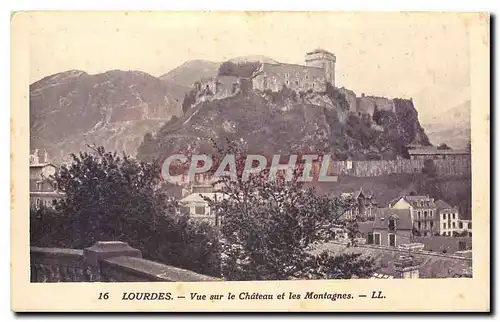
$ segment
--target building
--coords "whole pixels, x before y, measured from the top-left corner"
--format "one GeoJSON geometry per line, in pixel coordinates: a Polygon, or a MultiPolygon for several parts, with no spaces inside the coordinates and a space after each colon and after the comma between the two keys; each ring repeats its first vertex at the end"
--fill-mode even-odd
{"type": "Polygon", "coordinates": [[[211,99],[216,99],[228,97],[236,94],[240,90],[241,84],[241,78],[234,76],[223,76],[219,75],[219,76],[201,79],[200,81],[195,83],[195,87],[200,97],[200,101],[211,99]]]}
{"type": "Polygon", "coordinates": [[[286,87],[298,92],[310,90],[316,92],[323,92],[326,88],[326,81],[335,87],[335,68],[336,58],[334,54],[322,49],[318,49],[311,52],[307,53],[305,59],[306,65],[289,64],[279,63],[262,63],[260,67],[252,76],[252,88],[262,91],[269,90],[276,92],[286,87]]]}
{"type": "Polygon", "coordinates": [[[439,232],[438,230],[439,235],[448,236],[453,236],[454,232],[458,231],[459,223],[459,214],[458,207],[453,207],[444,201],[438,200],[436,203],[439,221],[439,232]]]}
{"type": "Polygon", "coordinates": [[[356,111],[358,115],[367,114],[373,116],[375,109],[388,111],[395,112],[396,107],[394,101],[390,99],[382,97],[374,96],[367,96],[362,92],[361,97],[356,97],[356,111]]]}
{"type": "Polygon", "coordinates": [[[58,190],[57,184],[53,178],[53,177],[57,172],[57,167],[49,162],[49,158],[46,151],[42,152],[36,148],[30,155],[30,178],[29,176],[30,206],[33,209],[38,209],[43,206],[49,207],[52,205],[52,201],[61,198],[65,195],[58,190]]]}
{"type": "Polygon", "coordinates": [[[465,232],[468,236],[472,237],[472,220],[467,220],[459,219],[457,225],[458,228],[457,228],[456,232],[459,233],[463,233],[465,232]]]}
{"type": "MultiPolygon", "coordinates": [[[[251,89],[263,92],[267,91],[278,92],[285,87],[297,93],[306,92],[322,93],[326,91],[327,82],[336,87],[335,67],[336,63],[336,55],[323,49],[317,49],[305,54],[305,64],[272,63],[262,62],[249,78],[245,77],[219,75],[214,77],[204,78],[194,83],[194,89],[196,93],[192,104],[196,105],[201,102],[230,97],[240,92],[244,93],[251,89]]],[[[373,117],[375,109],[396,112],[395,100],[382,97],[366,95],[363,92],[359,98],[352,90],[342,87],[337,89],[345,98],[348,105],[348,110],[360,116],[366,114],[373,117]]],[[[321,99],[309,98],[314,105],[322,106],[325,102],[321,99]]],[[[338,117],[343,120],[347,114],[339,113],[338,117]]]]}
{"type": "Polygon", "coordinates": [[[226,197],[223,193],[206,192],[202,192],[200,193],[192,193],[180,200],[180,204],[185,208],[190,217],[200,220],[205,220],[218,224],[220,219],[215,212],[213,212],[206,198],[213,200],[225,199],[226,197]]]}
{"type": "Polygon", "coordinates": [[[376,274],[371,278],[417,278],[417,274],[416,270],[418,266],[418,278],[442,278],[459,277],[472,278],[472,259],[464,256],[455,256],[448,254],[433,252],[412,251],[404,250],[398,248],[367,245],[359,245],[348,247],[343,243],[330,243],[326,246],[318,247],[317,253],[325,251],[335,255],[343,254],[360,253],[364,257],[370,257],[374,259],[377,267],[376,274]],[[408,257],[411,257],[411,261],[408,257]]]}
{"type": "Polygon", "coordinates": [[[409,209],[411,214],[411,220],[416,231],[415,234],[423,236],[431,236],[437,232],[439,232],[439,226],[437,222],[437,215],[436,204],[433,198],[426,196],[403,196],[390,203],[390,207],[394,209],[409,209]]]}
{"type": "Polygon", "coordinates": [[[419,272],[420,264],[418,260],[414,256],[408,255],[401,255],[395,259],[394,258],[393,264],[395,272],[395,278],[406,279],[419,279],[419,272]]]}
{"type": "Polygon", "coordinates": [[[470,151],[462,149],[438,149],[434,147],[409,147],[408,152],[410,159],[470,159],[470,151]]]}
{"type": "Polygon", "coordinates": [[[413,228],[410,209],[378,208],[375,216],[372,233],[367,235],[367,244],[381,245],[384,246],[396,247],[401,244],[411,244],[413,234],[412,232],[413,228]]]}
{"type": "Polygon", "coordinates": [[[351,207],[343,214],[343,218],[349,220],[357,220],[355,219],[368,220],[373,219],[374,215],[374,211],[377,204],[372,194],[370,194],[363,192],[362,187],[358,191],[349,193],[342,193],[340,197],[345,201],[350,201],[351,207]]]}
{"type": "Polygon", "coordinates": [[[472,238],[467,236],[454,237],[440,236],[434,236],[430,237],[414,237],[414,242],[420,243],[424,246],[422,250],[433,252],[451,254],[455,254],[459,256],[464,256],[459,253],[467,252],[472,250],[472,238]]]}
{"type": "Polygon", "coordinates": [[[396,209],[410,209],[415,235],[424,237],[440,235],[443,236],[453,236],[459,233],[467,232],[468,236],[472,234],[472,224],[470,220],[461,220],[458,207],[452,206],[442,200],[435,200],[427,196],[403,196],[396,199],[390,203],[390,207],[396,209]]]}

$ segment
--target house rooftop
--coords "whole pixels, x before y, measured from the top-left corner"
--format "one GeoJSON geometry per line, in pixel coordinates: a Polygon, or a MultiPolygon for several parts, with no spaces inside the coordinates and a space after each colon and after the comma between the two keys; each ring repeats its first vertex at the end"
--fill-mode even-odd
{"type": "Polygon", "coordinates": [[[55,168],[57,167],[53,164],[51,163],[32,163],[34,164],[30,164],[30,168],[40,168],[48,166],[51,166],[55,168]]]}
{"type": "MultiPolygon", "coordinates": [[[[460,276],[465,276],[470,277],[472,274],[472,262],[470,258],[454,256],[428,252],[416,252],[410,252],[415,260],[420,264],[419,269],[419,276],[422,278],[442,278],[460,276]]],[[[312,252],[319,253],[327,251],[333,254],[342,254],[360,253],[363,258],[370,256],[374,260],[379,268],[377,271],[379,278],[385,276],[395,276],[394,261],[397,261],[401,255],[407,255],[409,250],[399,250],[394,248],[374,247],[370,245],[358,245],[355,247],[348,247],[344,244],[332,242],[320,245],[312,252]]]]}
{"type": "Polygon", "coordinates": [[[405,230],[410,230],[413,228],[410,209],[404,209],[382,208],[378,208],[376,213],[374,222],[373,227],[375,229],[388,229],[389,219],[397,219],[397,224],[396,229],[405,230]]]}
{"type": "Polygon", "coordinates": [[[435,204],[438,209],[438,210],[447,209],[457,209],[457,207],[452,206],[446,202],[442,200],[437,200],[435,203],[435,204]]]}
{"type": "Polygon", "coordinates": [[[205,198],[209,198],[213,200],[217,198],[218,199],[225,199],[228,197],[227,196],[221,193],[217,193],[211,192],[210,193],[206,192],[200,192],[198,193],[192,193],[180,200],[181,203],[194,202],[205,202],[205,198]]]}
{"type": "Polygon", "coordinates": [[[436,206],[435,203],[434,199],[428,196],[401,196],[388,203],[391,207],[400,200],[403,199],[407,202],[414,208],[427,208],[432,207],[432,208],[436,206]]]}

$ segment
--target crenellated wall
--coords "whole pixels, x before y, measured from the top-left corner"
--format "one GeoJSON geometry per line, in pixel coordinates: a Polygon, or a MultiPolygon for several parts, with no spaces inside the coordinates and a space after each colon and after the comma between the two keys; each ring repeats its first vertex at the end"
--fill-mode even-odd
{"type": "Polygon", "coordinates": [[[143,259],[140,251],[131,247],[126,243],[114,241],[98,242],[91,247],[82,250],[72,249],[30,247],[30,268],[31,282],[131,282],[146,281],[173,282],[222,281],[217,278],[200,274],[187,270],[143,259]]]}

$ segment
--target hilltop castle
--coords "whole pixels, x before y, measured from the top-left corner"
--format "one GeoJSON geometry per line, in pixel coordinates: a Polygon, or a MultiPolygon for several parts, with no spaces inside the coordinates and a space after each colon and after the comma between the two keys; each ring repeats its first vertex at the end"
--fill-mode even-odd
{"type": "MultiPolygon", "coordinates": [[[[194,87],[198,94],[196,99],[196,103],[207,100],[220,99],[232,96],[239,92],[245,87],[260,91],[270,91],[277,92],[286,87],[297,92],[308,92],[321,93],[326,91],[326,83],[330,83],[335,88],[335,71],[336,57],[334,54],[323,49],[317,49],[305,54],[305,65],[278,63],[261,63],[259,68],[252,74],[250,78],[243,78],[235,76],[218,76],[201,80],[196,83],[194,87]]],[[[381,110],[395,111],[395,105],[393,100],[384,97],[372,96],[367,96],[363,93],[359,97],[352,91],[343,87],[338,89],[345,97],[349,107],[349,111],[360,115],[365,114],[373,115],[375,107],[381,110]]]]}
{"type": "Polygon", "coordinates": [[[252,88],[263,91],[265,90],[278,91],[285,86],[296,91],[306,91],[311,90],[315,92],[320,92],[325,91],[325,84],[328,82],[335,86],[335,68],[336,58],[334,54],[322,49],[318,49],[311,52],[307,53],[305,59],[306,65],[286,64],[281,63],[277,64],[262,63],[260,67],[252,76],[252,88]]]}

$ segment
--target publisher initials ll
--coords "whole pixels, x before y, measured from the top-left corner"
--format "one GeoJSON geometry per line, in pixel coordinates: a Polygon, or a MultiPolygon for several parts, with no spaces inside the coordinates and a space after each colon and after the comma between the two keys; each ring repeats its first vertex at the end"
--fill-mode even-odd
{"type": "Polygon", "coordinates": [[[370,298],[375,299],[382,299],[386,297],[382,295],[382,291],[372,291],[372,297],[370,298]]]}

